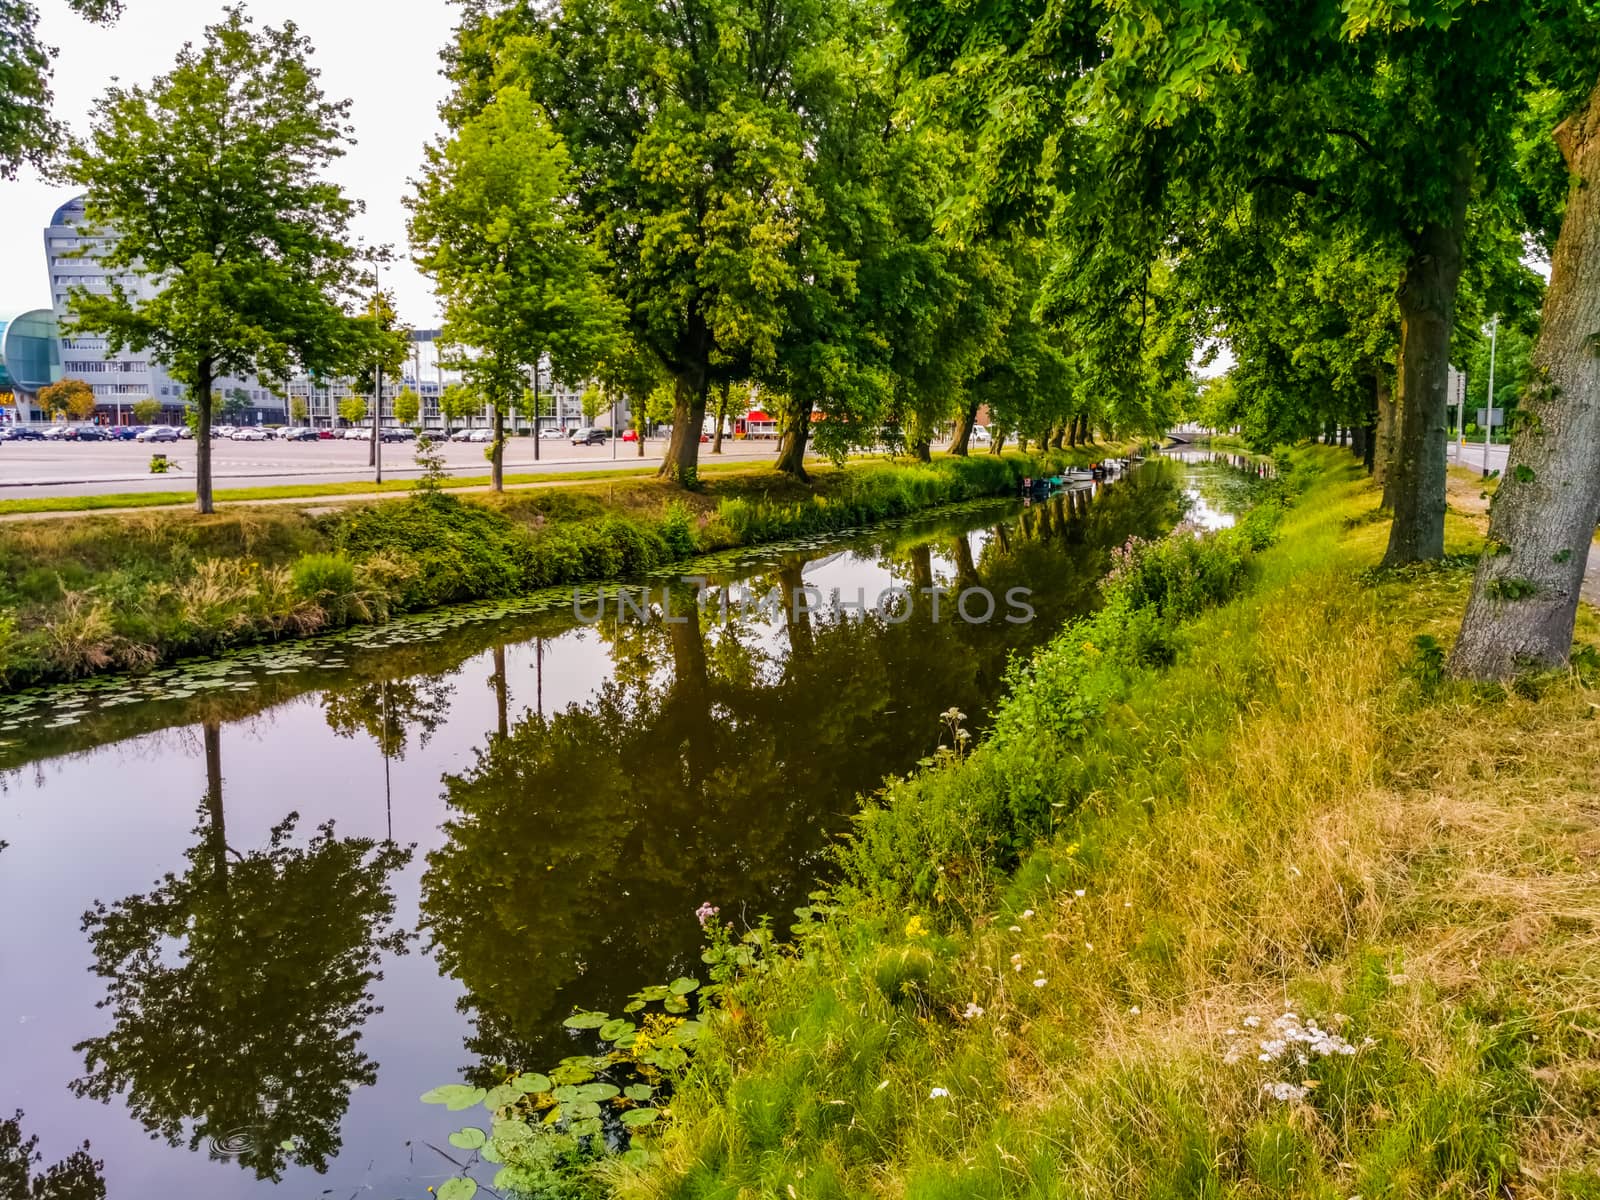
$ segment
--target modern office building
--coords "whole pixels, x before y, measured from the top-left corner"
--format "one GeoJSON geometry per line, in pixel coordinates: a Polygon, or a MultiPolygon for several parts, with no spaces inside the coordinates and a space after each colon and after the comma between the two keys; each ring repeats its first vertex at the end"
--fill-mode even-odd
{"type": "MultiPolygon", "coordinates": [[[[147,396],[162,403],[164,422],[180,423],[189,404],[184,389],[148,352],[108,351],[104,338],[61,331],[70,325],[70,294],[74,288],[106,294],[116,282],[134,298],[148,298],[157,290],[152,282],[130,273],[112,273],[101,260],[113,237],[85,229],[84,197],[77,197],[58,207],[43,234],[53,307],[33,310],[0,325],[0,392],[11,391],[15,403],[0,409],[0,420],[39,420],[42,415],[35,400],[39,388],[68,377],[84,380],[96,393],[98,419],[113,422],[131,421],[131,405],[147,396]]],[[[318,378],[302,374],[280,389],[258,379],[219,378],[214,385],[218,411],[229,395],[239,399],[231,420],[252,423],[289,424],[294,399],[304,399],[310,424],[321,427],[340,427],[339,404],[353,393],[349,380],[318,378]]],[[[420,424],[437,430],[448,425],[440,410],[440,399],[448,385],[460,382],[460,374],[441,363],[440,330],[416,330],[411,333],[411,351],[398,379],[386,383],[382,416],[385,423],[393,420],[392,399],[401,388],[413,388],[421,398],[420,424]]],[[[567,430],[585,424],[580,400],[587,385],[552,381],[548,362],[538,375],[546,422],[567,430]]],[[[470,423],[483,425],[490,417],[487,408],[470,423]]],[[[530,423],[514,416],[511,427],[519,430],[530,423]]],[[[626,409],[619,406],[619,424],[626,420],[626,409]]]]}
{"type": "MultiPolygon", "coordinates": [[[[187,405],[184,385],[173,380],[161,363],[147,353],[124,350],[108,353],[105,339],[87,334],[64,335],[59,331],[70,322],[70,290],[80,288],[93,293],[108,293],[115,282],[134,298],[149,298],[156,290],[152,282],[130,273],[110,274],[99,253],[114,240],[110,234],[91,235],[84,227],[84,197],[77,197],[58,207],[43,234],[53,309],[35,311],[15,320],[11,325],[44,315],[53,318],[57,368],[50,382],[64,378],[82,379],[95,390],[98,415],[109,420],[127,419],[127,411],[134,402],[149,397],[161,402],[169,419],[178,419],[187,405]]],[[[250,421],[282,421],[286,413],[286,400],[259,379],[220,378],[214,390],[219,399],[233,394],[242,400],[240,419],[250,421]]],[[[8,370],[15,378],[9,347],[4,355],[8,370]]],[[[37,336],[38,320],[29,324],[30,339],[37,336]]],[[[36,392],[37,388],[20,383],[21,391],[36,392]]],[[[22,345],[39,352],[31,339],[22,345]]]]}

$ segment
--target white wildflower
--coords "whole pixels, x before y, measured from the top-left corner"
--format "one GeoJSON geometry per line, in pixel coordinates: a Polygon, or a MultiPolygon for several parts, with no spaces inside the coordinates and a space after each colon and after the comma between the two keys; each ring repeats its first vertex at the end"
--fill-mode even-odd
{"type": "Polygon", "coordinates": [[[1023,911],[1021,915],[1023,920],[1031,919],[1035,914],[1031,908],[1023,911]]]}
{"type": "Polygon", "coordinates": [[[1044,988],[1047,984],[1047,979],[1041,976],[1033,980],[1033,985],[1037,988],[1044,988]]]}
{"type": "Polygon", "coordinates": [[[937,1086],[931,1089],[929,1096],[930,1099],[948,1098],[950,1094],[946,1088],[937,1086]]]}
{"type": "Polygon", "coordinates": [[[1261,1084],[1261,1090],[1266,1094],[1279,1101],[1294,1101],[1303,1099],[1308,1090],[1305,1086],[1282,1082],[1270,1082],[1261,1084]]]}
{"type": "Polygon", "coordinates": [[[1258,1017],[1251,1015],[1245,1017],[1243,1021],[1244,1026],[1251,1028],[1259,1026],[1260,1022],[1258,1017]]]}
{"type": "Polygon", "coordinates": [[[962,1015],[964,1019],[969,1020],[980,1018],[984,1015],[985,1009],[974,1002],[969,1002],[962,1015]]]}
{"type": "Polygon", "coordinates": [[[1010,925],[1009,928],[1009,932],[1016,933],[1021,933],[1021,927],[1017,925],[1010,925]]]}
{"type": "Polygon", "coordinates": [[[1141,1015],[1141,1010],[1139,1005],[1132,1005],[1128,1010],[1129,1014],[1136,1016],[1141,1015]]]}

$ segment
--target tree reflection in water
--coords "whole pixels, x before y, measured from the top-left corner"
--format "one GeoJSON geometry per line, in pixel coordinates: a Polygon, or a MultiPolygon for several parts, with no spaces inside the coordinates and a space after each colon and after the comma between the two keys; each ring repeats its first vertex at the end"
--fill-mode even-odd
{"type": "Polygon", "coordinates": [[[225,822],[219,726],[209,721],[203,729],[208,786],[184,872],[169,873],[145,894],[95,906],[83,918],[111,1017],[110,1031],[79,1044],[87,1074],[72,1085],[76,1094],[106,1101],[123,1092],[131,1111],[152,1135],[238,1161],[261,1178],[277,1180],[289,1162],[322,1170],[340,1147],[339,1128],[352,1088],[374,1084],[378,1066],[359,1050],[360,1030],[376,1009],[371,994],[380,953],[403,953],[406,935],[390,928],[395,904],[387,878],[409,860],[411,850],[363,838],[336,838],[332,822],[320,826],[303,846],[292,844],[298,814],[290,813],[270,832],[267,847],[241,852],[229,844],[225,822]]]}
{"type": "Polygon", "coordinates": [[[87,1141],[64,1159],[36,1173],[43,1160],[37,1149],[37,1136],[24,1136],[22,1126],[24,1114],[18,1109],[12,1118],[0,1119],[0,1200],[106,1200],[106,1186],[102,1175],[103,1163],[91,1157],[87,1141]]]}
{"type": "MultiPolygon", "coordinates": [[[[422,888],[423,920],[442,966],[463,983],[476,1030],[467,1047],[482,1064],[545,1065],[577,1050],[560,1020],[575,1007],[617,1011],[631,990],[699,968],[700,932],[692,911],[707,900],[731,915],[784,917],[821,873],[827,844],[843,828],[859,794],[878,788],[886,774],[910,768],[937,745],[942,710],[958,706],[977,727],[1001,688],[1008,659],[1043,642],[1065,619],[1095,607],[1111,550],[1132,535],[1155,537],[1180,519],[1181,499],[1172,472],[1150,469],[1102,493],[1059,496],[1000,522],[975,555],[966,532],[969,520],[880,542],[879,561],[903,585],[987,586],[1000,602],[997,620],[979,627],[954,618],[951,596],[935,624],[926,598],[900,623],[873,614],[818,612],[777,626],[715,620],[719,595],[700,613],[687,593],[673,596],[672,613],[684,622],[603,620],[594,631],[608,643],[614,676],[591,700],[546,717],[528,711],[488,738],[469,770],[446,777],[447,842],[429,856],[422,888]],[[1032,588],[1036,620],[1014,626],[999,619],[1008,587],[1032,588]]],[[[800,585],[804,557],[780,562],[763,582],[788,589],[800,585]]]]}

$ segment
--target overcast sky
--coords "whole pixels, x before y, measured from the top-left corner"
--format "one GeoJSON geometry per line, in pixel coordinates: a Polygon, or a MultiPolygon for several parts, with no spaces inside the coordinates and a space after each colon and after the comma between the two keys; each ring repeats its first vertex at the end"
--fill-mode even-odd
{"type": "MultiPolygon", "coordinates": [[[[349,196],[365,201],[367,211],[355,221],[354,232],[369,242],[392,243],[403,260],[386,269],[384,283],[395,291],[402,319],[417,328],[436,325],[439,310],[427,281],[408,263],[402,198],[421,161],[421,148],[441,129],[436,109],[446,92],[438,54],[450,38],[457,10],[445,0],[248,0],[247,10],[259,23],[278,24],[291,18],[312,41],[326,96],[352,99],[351,119],[357,143],[333,170],[349,196]]],[[[59,48],[54,83],[56,117],[84,131],[90,106],[115,75],[125,84],[143,83],[170,69],[178,48],[220,17],[223,0],[126,0],[122,19],[111,27],[91,26],[71,14],[61,0],[39,0],[42,40],[59,48]]],[[[0,180],[0,318],[51,304],[43,247],[43,230],[53,209],[74,194],[72,189],[52,186],[26,170],[14,181],[0,180]]]]}

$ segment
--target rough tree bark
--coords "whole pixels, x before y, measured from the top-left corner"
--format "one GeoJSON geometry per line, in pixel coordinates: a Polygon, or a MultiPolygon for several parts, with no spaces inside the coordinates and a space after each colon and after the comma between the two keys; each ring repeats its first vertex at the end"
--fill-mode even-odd
{"type": "Polygon", "coordinates": [[[1600,89],[1598,85],[1584,107],[1557,127],[1554,137],[1575,179],[1556,247],[1528,395],[1522,399],[1506,472],[1492,506],[1487,550],[1481,558],[1461,632],[1449,662],[1453,675],[1481,679],[1503,679],[1527,667],[1558,667],[1568,662],[1581,588],[1600,507],[1600,363],[1595,340],[1600,328],[1600,89]]]}
{"type": "Polygon", "coordinates": [[[1400,414],[1390,473],[1394,516],[1382,566],[1392,567],[1439,558],[1443,553],[1447,433],[1446,424],[1449,354],[1462,261],[1466,209],[1471,183],[1470,154],[1463,153],[1453,175],[1448,213],[1424,225],[1412,244],[1398,298],[1401,320],[1399,367],[1400,414]]]}
{"type": "Polygon", "coordinates": [[[681,486],[692,489],[698,485],[698,466],[699,440],[703,427],[707,403],[708,384],[704,367],[700,366],[688,372],[678,374],[674,381],[674,410],[672,434],[658,476],[676,482],[681,486]]]}
{"type": "Polygon", "coordinates": [[[1376,372],[1374,384],[1377,409],[1377,421],[1372,472],[1374,483],[1381,489],[1383,510],[1392,510],[1392,466],[1397,426],[1397,408],[1390,388],[1388,371],[1381,365],[1376,372]]]}
{"type": "Polygon", "coordinates": [[[808,478],[804,468],[804,460],[810,429],[813,404],[812,400],[796,400],[794,404],[794,413],[783,431],[776,469],[804,482],[808,478]]]}
{"type": "Polygon", "coordinates": [[[969,447],[972,430],[974,426],[978,405],[976,401],[972,401],[957,412],[950,450],[950,454],[966,457],[969,453],[969,447]]]}
{"type": "Polygon", "coordinates": [[[491,444],[491,489],[496,492],[503,492],[503,461],[505,438],[504,413],[501,405],[497,404],[493,406],[493,438],[491,444]]]}

